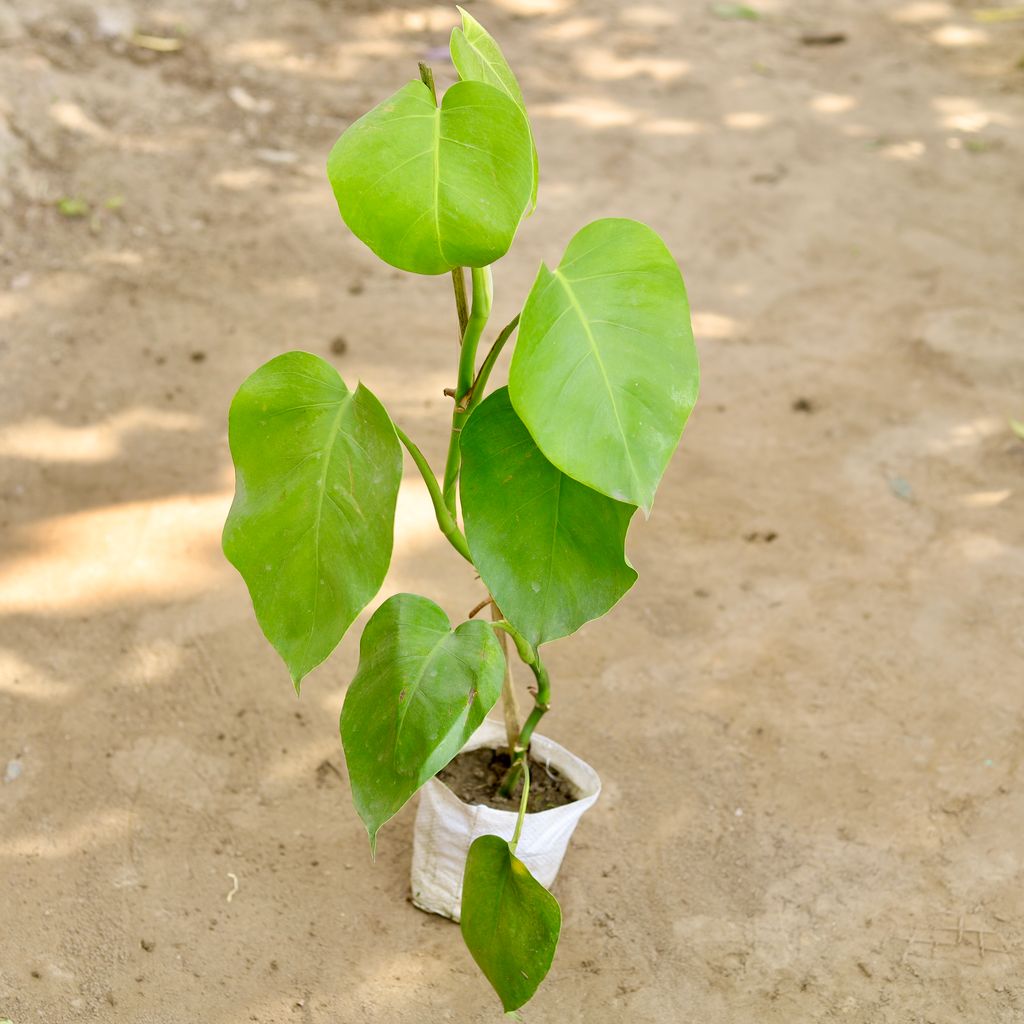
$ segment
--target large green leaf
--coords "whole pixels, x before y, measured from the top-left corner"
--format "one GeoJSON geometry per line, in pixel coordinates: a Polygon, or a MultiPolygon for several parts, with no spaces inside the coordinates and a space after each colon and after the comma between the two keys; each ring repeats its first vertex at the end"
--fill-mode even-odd
{"type": "Polygon", "coordinates": [[[460,487],[466,534],[475,566],[505,616],[535,645],[570,634],[586,622],[606,613],[634,583],[638,575],[624,557],[624,538],[635,508],[599,493],[566,476],[543,456],[512,407],[506,387],[495,391],[474,411],[462,434],[463,466],[460,487]]]}
{"type": "MultiPolygon", "coordinates": [[[[450,54],[462,80],[484,82],[502,90],[514,101],[528,120],[523,94],[516,78],[496,41],[472,16],[461,7],[457,7],[462,17],[462,26],[453,29],[450,41],[450,54]]],[[[531,132],[533,163],[533,184],[531,200],[531,208],[536,206],[539,168],[538,154],[531,132]]]]}
{"type": "Polygon", "coordinates": [[[304,676],[328,656],[383,582],[392,552],[394,514],[402,471],[402,453],[393,425],[377,399],[362,384],[352,393],[331,365],[307,352],[288,352],[268,362],[247,379],[234,397],[229,414],[229,440],[236,473],[236,493],[223,531],[223,550],[248,585],[260,627],[288,665],[296,690],[304,676]]]}
{"type": "Polygon", "coordinates": [[[387,600],[373,615],[362,633],[358,671],[346,694],[341,717],[341,732],[355,805],[375,847],[377,830],[428,780],[452,760],[500,696],[504,675],[504,654],[490,624],[480,621],[465,622],[453,631],[443,610],[427,598],[401,593],[387,600]]]}
{"type": "Polygon", "coordinates": [[[483,267],[497,260],[507,252],[530,199],[533,178],[530,131],[523,112],[503,91],[482,82],[458,82],[446,91],[439,109],[426,85],[414,80],[349,127],[335,144],[328,159],[328,173],[342,216],[349,228],[383,260],[401,269],[422,274],[440,274],[459,266],[483,267]]]}
{"type": "Polygon", "coordinates": [[[626,218],[594,221],[575,235],[554,272],[542,265],[523,310],[508,382],[513,405],[546,457],[569,476],[609,496],[650,510],[656,490],[698,395],[699,374],[685,287],[676,263],[660,238],[646,226],[626,218]]]}
{"type": "Polygon", "coordinates": [[[516,1010],[530,1000],[550,969],[560,933],[561,913],[558,902],[530,873],[524,864],[515,857],[508,842],[495,835],[482,835],[474,841],[468,854],[464,876],[461,907],[461,932],[470,953],[499,996],[506,1012],[516,1010]]]}

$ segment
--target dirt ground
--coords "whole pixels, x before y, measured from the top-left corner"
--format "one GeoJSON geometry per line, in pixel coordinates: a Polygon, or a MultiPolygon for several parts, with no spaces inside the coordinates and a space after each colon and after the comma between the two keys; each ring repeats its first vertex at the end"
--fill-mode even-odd
{"type": "MultiPolygon", "coordinates": [[[[573,231],[598,215],[635,215],[661,231],[687,275],[703,369],[703,395],[649,522],[635,525],[629,549],[641,582],[608,618],[549,648],[555,705],[543,728],[599,769],[605,793],[580,826],[555,889],[566,918],[555,968],[523,1018],[532,1024],[796,1024],[939,1024],[1024,1022],[1024,446],[1007,424],[1024,416],[1022,157],[1024,23],[936,0],[752,0],[760,20],[727,17],[729,5],[581,0],[479,0],[471,9],[503,42],[531,106],[542,163],[541,206],[496,274],[498,326],[518,308],[541,259],[556,261],[573,231]]],[[[259,633],[242,583],[218,551],[232,484],[224,427],[230,395],[249,371],[280,351],[299,347],[334,359],[349,383],[364,380],[439,465],[456,347],[448,281],[404,276],[380,265],[341,225],[323,172],[326,152],[345,125],[433,60],[442,84],[453,78],[440,53],[456,15],[450,7],[371,0],[14,1],[0,9],[0,1018],[28,1022],[488,1022],[501,1016],[453,926],[407,903],[412,808],[384,829],[375,866],[349,798],[336,728],[344,688],[354,669],[359,625],[295,700],[285,669],[259,633]],[[132,33],[184,40],[176,52],[153,51],[132,33]]],[[[395,558],[384,592],[423,591],[462,618],[481,588],[436,534],[424,488],[407,466],[395,558]]]]}

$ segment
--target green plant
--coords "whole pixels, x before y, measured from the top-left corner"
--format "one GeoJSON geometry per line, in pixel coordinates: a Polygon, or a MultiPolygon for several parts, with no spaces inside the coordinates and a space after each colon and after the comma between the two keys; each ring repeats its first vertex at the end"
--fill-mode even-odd
{"type": "Polygon", "coordinates": [[[442,535],[480,575],[497,612],[494,621],[467,620],[453,629],[445,612],[427,597],[399,593],[378,607],[363,630],[358,670],[343,704],[341,731],[355,806],[375,847],[378,831],[424,783],[452,760],[509,685],[503,633],[535,678],[535,703],[524,723],[508,722],[511,767],[503,787],[508,792],[525,777],[518,823],[513,841],[481,836],[470,849],[464,877],[462,929],[466,944],[509,1012],[529,1000],[550,966],[561,927],[558,904],[515,855],[529,788],[527,753],[534,730],[550,704],[551,686],[539,648],[610,610],[637,578],[624,553],[625,534],[637,506],[647,512],[697,396],[698,371],[683,280],[669,251],[653,231],[632,219],[601,219],[578,231],[555,270],[542,264],[520,314],[499,332],[483,359],[477,357],[492,305],[491,265],[506,253],[537,196],[538,160],[519,85],[494,40],[465,11],[450,44],[459,79],[437,104],[430,68],[348,128],[331,151],[327,173],[348,228],[388,264],[417,274],[452,275],[460,330],[450,441],[443,477],[439,480],[418,448],[363,385],[351,391],[330,364],[310,353],[289,352],[270,361],[245,380],[230,406],[229,432],[237,490],[224,531],[224,551],[248,584],[259,624],[288,666],[295,686],[328,656],[383,583],[390,559],[404,445],[427,485],[442,535]],[[486,393],[498,356],[518,329],[508,386],[486,393]],[[463,267],[471,269],[471,299],[466,297],[463,267]]]}

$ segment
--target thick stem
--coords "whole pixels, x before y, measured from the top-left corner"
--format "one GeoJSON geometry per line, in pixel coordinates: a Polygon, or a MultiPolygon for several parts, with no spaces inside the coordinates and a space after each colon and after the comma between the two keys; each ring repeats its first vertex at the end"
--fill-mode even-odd
{"type": "Polygon", "coordinates": [[[506,620],[495,621],[493,625],[512,637],[521,660],[529,666],[534,675],[537,684],[534,707],[520,731],[512,752],[512,763],[499,789],[501,795],[508,797],[514,789],[520,773],[526,761],[532,734],[543,716],[550,709],[550,677],[535,647],[506,620]]]}
{"type": "MultiPolygon", "coordinates": [[[[508,749],[510,758],[515,757],[515,750],[520,734],[520,714],[517,696],[515,692],[511,662],[508,647],[508,636],[504,631],[499,630],[499,639],[505,659],[505,672],[502,690],[502,703],[508,749]]],[[[503,617],[496,604],[491,600],[491,614],[492,620],[499,620],[503,617]]]]}
{"type": "Polygon", "coordinates": [[[444,476],[443,492],[446,506],[454,517],[456,506],[456,490],[461,464],[461,431],[469,415],[466,401],[473,384],[476,355],[480,339],[491,310],[492,286],[490,268],[472,268],[473,295],[471,311],[461,347],[451,432],[444,476]]]}
{"type": "Polygon", "coordinates": [[[454,549],[468,561],[473,564],[466,540],[445,503],[440,486],[428,462],[414,442],[395,424],[395,430],[400,440],[408,451],[421,474],[431,498],[439,528],[454,549]]]}

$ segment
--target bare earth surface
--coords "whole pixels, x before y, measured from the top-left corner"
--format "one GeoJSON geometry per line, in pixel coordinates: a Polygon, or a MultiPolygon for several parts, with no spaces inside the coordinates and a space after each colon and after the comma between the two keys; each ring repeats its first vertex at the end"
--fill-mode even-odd
{"type": "MultiPolygon", "coordinates": [[[[637,523],[629,546],[641,582],[612,615],[549,650],[556,702],[544,729],[596,765],[605,794],[580,826],[556,888],[566,920],[552,975],[523,1017],[534,1024],[1016,1023],[1024,1020],[1024,449],[1007,422],[1024,418],[1022,219],[1024,21],[979,20],[971,3],[760,0],[761,20],[724,19],[703,2],[622,4],[608,0],[480,0],[471,9],[503,42],[533,110],[542,164],[541,206],[496,274],[498,326],[518,308],[541,259],[555,262],[575,229],[597,215],[633,215],[658,227],[688,279],[704,373],[703,396],[649,523],[637,523]],[[846,35],[829,46],[801,41],[820,33],[846,35]]],[[[357,652],[358,626],[295,701],[285,670],[259,633],[242,583],[219,555],[219,529],[232,493],[224,420],[233,389],[261,362],[291,347],[332,357],[348,381],[365,380],[439,464],[456,352],[449,282],[405,277],[382,266],[340,224],[322,169],[328,149],[345,125],[433,60],[442,84],[453,74],[438,55],[456,18],[449,7],[361,0],[14,2],[0,5],[0,822],[0,1018],[29,1022],[394,1024],[499,1020],[498,1006],[451,925],[406,903],[413,808],[384,829],[375,866],[350,801],[335,728],[357,652]],[[175,53],[127,41],[136,32],[185,40],[175,53]],[[86,201],[85,217],[58,213],[59,199],[86,201]]],[[[423,486],[408,469],[393,569],[384,590],[430,593],[458,619],[481,598],[480,586],[436,535],[423,486]]]]}

